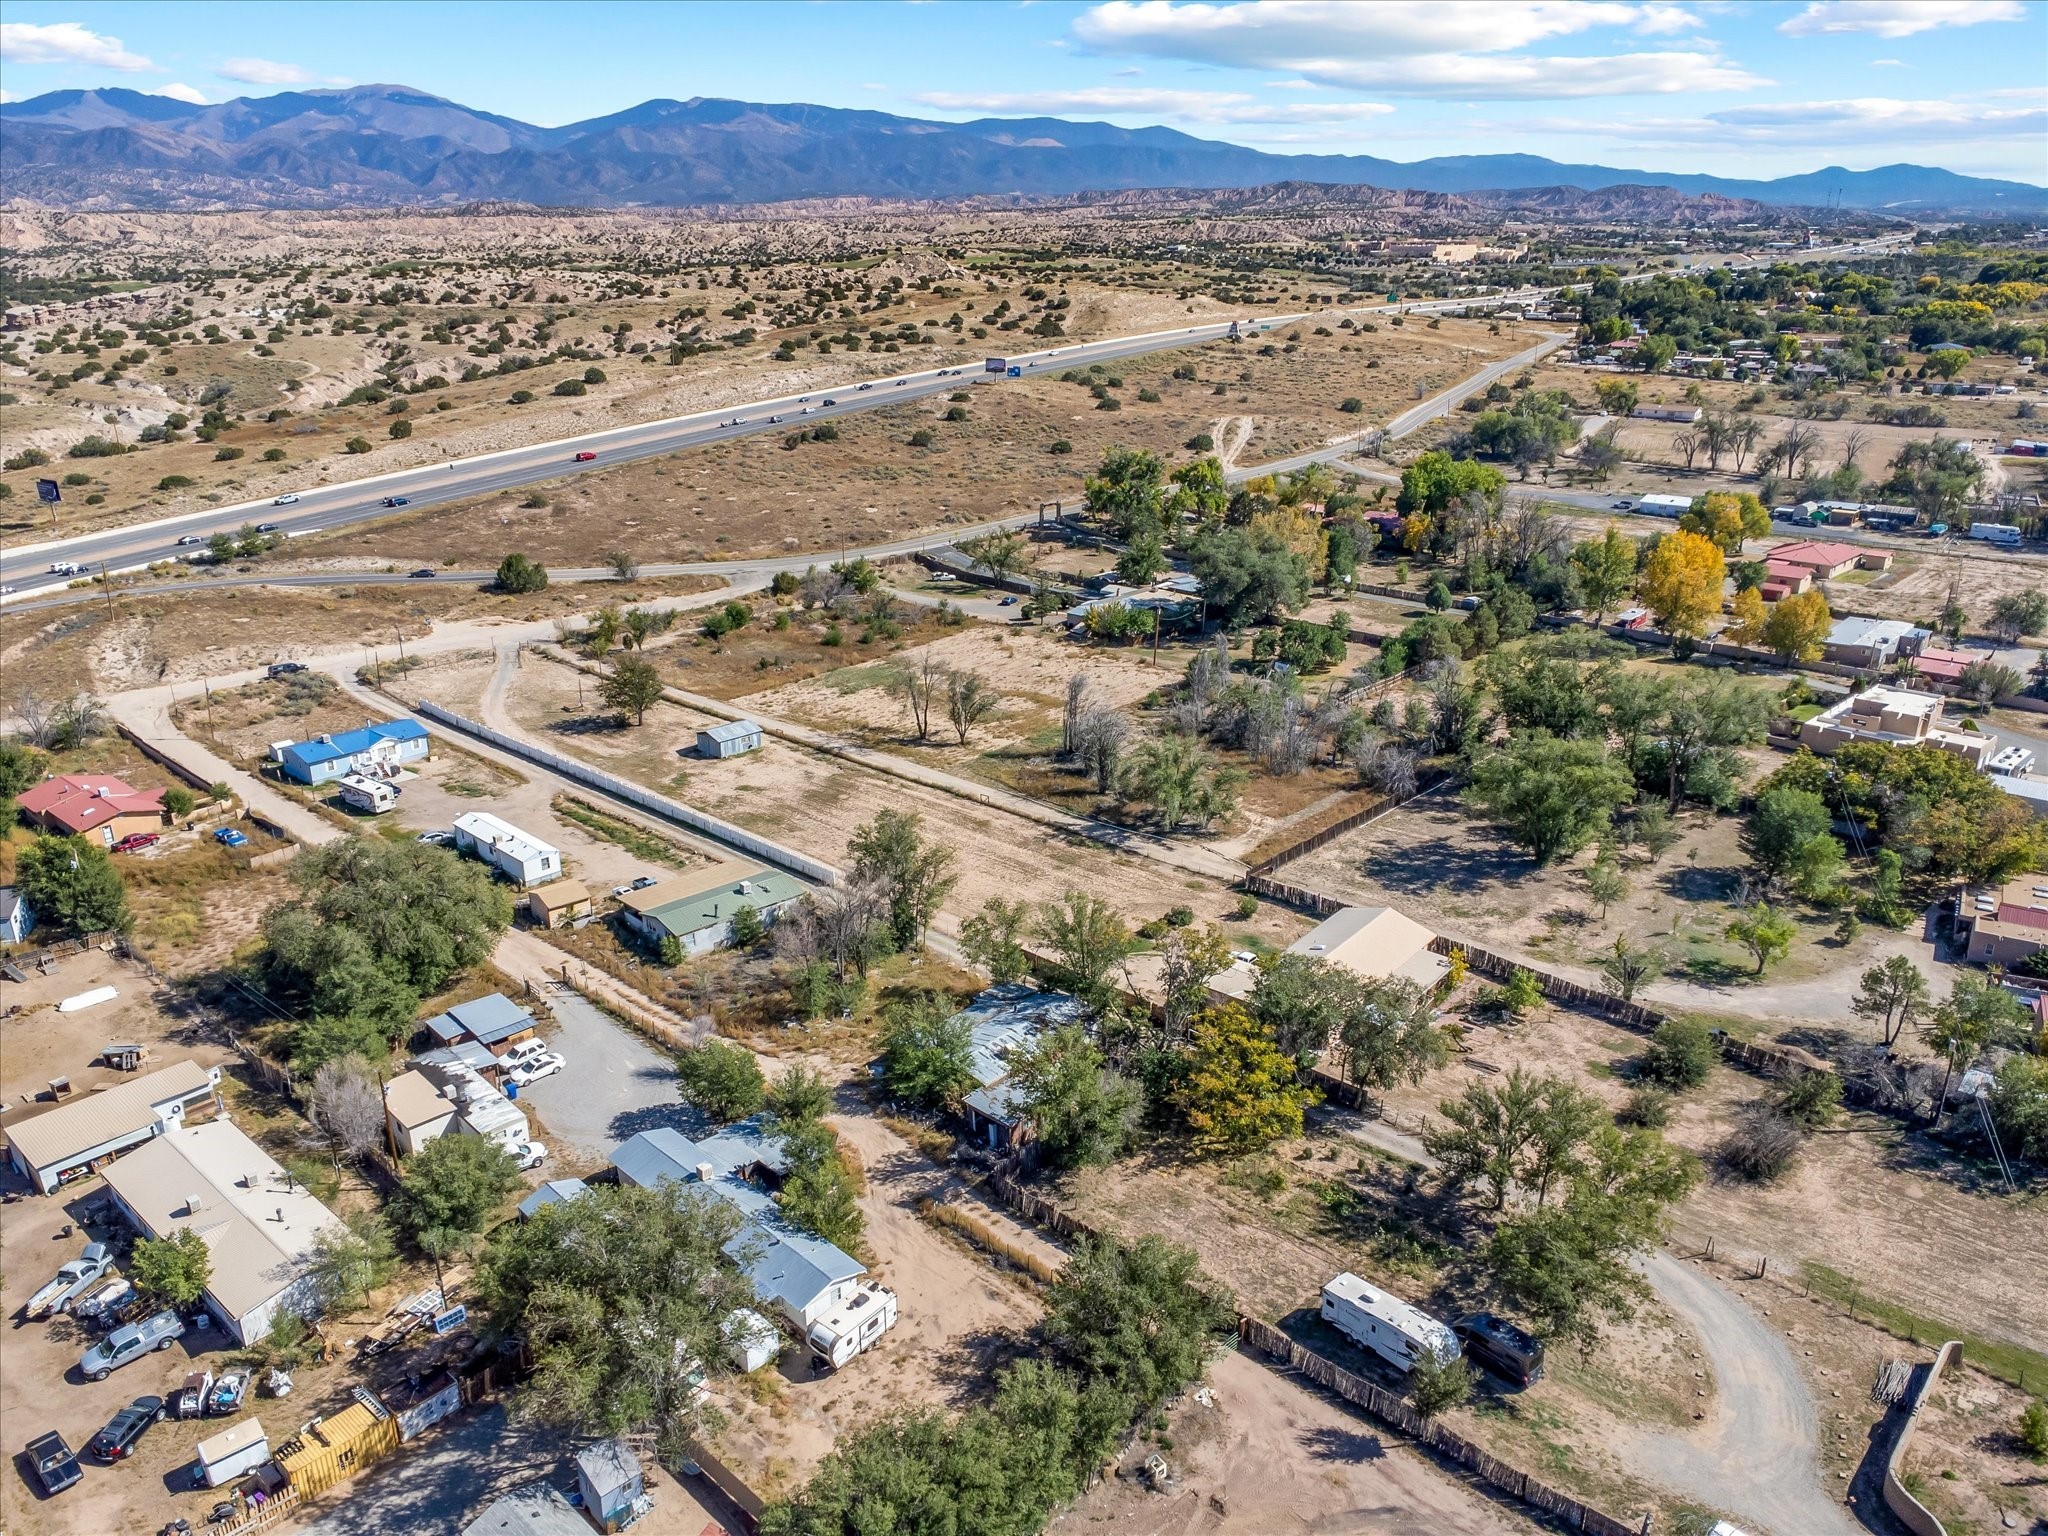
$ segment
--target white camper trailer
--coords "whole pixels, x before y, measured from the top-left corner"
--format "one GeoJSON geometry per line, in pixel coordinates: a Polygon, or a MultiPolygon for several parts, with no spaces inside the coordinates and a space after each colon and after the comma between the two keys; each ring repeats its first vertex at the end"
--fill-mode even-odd
{"type": "Polygon", "coordinates": [[[807,1339],[815,1357],[836,1369],[874,1344],[897,1319],[899,1303],[894,1293],[871,1281],[846,1291],[808,1330],[807,1339]]]}
{"type": "Polygon", "coordinates": [[[1347,1271],[1323,1286],[1320,1316],[1359,1345],[1403,1372],[1411,1370],[1425,1351],[1446,1363],[1462,1354],[1458,1339],[1449,1326],[1347,1271]]]}

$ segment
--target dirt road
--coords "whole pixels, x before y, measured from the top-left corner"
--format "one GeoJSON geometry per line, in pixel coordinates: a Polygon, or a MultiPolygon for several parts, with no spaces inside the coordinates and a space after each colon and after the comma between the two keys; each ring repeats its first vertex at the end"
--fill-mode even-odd
{"type": "MultiPolygon", "coordinates": [[[[1818,1428],[1811,1394],[1786,1344],[1742,1300],[1691,1265],[1661,1251],[1649,1257],[1643,1271],[1660,1298],[1696,1335],[1719,1390],[1708,1419],[1683,1435],[1641,1433],[1628,1449],[1632,1471],[1713,1507],[1726,1509],[1774,1536],[1844,1536],[1860,1528],[1820,1484],[1818,1428]]],[[[1435,1164],[1420,1139],[1376,1121],[1360,1121],[1347,1129],[1350,1136],[1428,1168],[1435,1164]]]]}

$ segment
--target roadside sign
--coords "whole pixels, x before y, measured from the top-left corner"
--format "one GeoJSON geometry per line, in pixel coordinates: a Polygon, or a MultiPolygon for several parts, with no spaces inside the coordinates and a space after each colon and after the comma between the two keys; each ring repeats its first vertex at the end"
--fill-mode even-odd
{"type": "Polygon", "coordinates": [[[54,504],[61,502],[61,489],[58,481],[52,478],[40,478],[37,482],[37,491],[40,502],[54,504]]]}
{"type": "Polygon", "coordinates": [[[1398,292],[1389,292],[1387,295],[1387,303],[1399,303],[1399,296],[1398,292]]]}

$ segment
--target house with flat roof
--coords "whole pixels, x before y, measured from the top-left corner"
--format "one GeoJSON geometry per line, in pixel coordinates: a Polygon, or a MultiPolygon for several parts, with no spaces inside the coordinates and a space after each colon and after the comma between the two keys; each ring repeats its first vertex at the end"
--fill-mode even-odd
{"type": "Polygon", "coordinates": [[[1800,725],[1799,742],[1820,755],[1829,755],[1851,741],[1870,741],[1895,746],[1931,746],[1955,753],[1982,770],[1996,749],[1997,737],[1987,732],[1945,729],[1941,724],[1943,700],[1939,695],[1901,688],[1876,687],[1848,696],[1800,725]]]}
{"type": "Polygon", "coordinates": [[[167,822],[162,789],[138,790],[116,776],[99,774],[63,774],[49,777],[23,791],[15,800],[23,817],[41,830],[54,835],[88,837],[107,847],[135,833],[160,831],[167,822]]]}
{"type": "Polygon", "coordinates": [[[954,1018],[967,1024],[971,1046],[970,1069],[977,1085],[962,1100],[962,1111],[972,1134],[994,1150],[1010,1145],[1029,1129],[1009,1085],[1013,1057],[1047,1032],[1086,1018],[1086,1007],[1070,994],[1039,990],[1025,983],[1003,983],[984,990],[954,1018]]]}
{"type": "Polygon", "coordinates": [[[218,1119],[202,1125],[179,1125],[115,1161],[106,1170],[107,1185],[117,1206],[145,1236],[160,1239],[189,1228],[204,1240],[212,1263],[204,1300],[238,1343],[250,1344],[266,1336],[281,1311],[308,1313],[318,1304],[305,1264],[321,1234],[341,1226],[337,1217],[232,1122],[218,1119]]]}
{"type": "Polygon", "coordinates": [[[501,993],[493,993],[449,1007],[448,1011],[425,1020],[423,1027],[438,1047],[472,1041],[491,1049],[494,1054],[536,1033],[539,1025],[530,1011],[501,993]]]}
{"type": "Polygon", "coordinates": [[[619,920],[648,946],[658,949],[665,939],[675,938],[686,956],[705,953],[733,942],[733,918],[741,907],[752,907],[764,926],[769,926],[807,894],[809,888],[787,872],[721,863],[684,872],[639,891],[629,891],[620,898],[619,920]]]}
{"type": "Polygon", "coordinates": [[[6,1129],[9,1155],[15,1169],[47,1195],[66,1183],[96,1171],[99,1164],[174,1128],[195,1112],[219,1107],[216,1092],[221,1075],[220,1067],[203,1068],[188,1059],[69,1101],[39,1115],[11,1123],[6,1129]]]}
{"type": "Polygon", "coordinates": [[[456,851],[485,861],[522,888],[550,882],[562,876],[564,868],[559,850],[488,812],[474,811],[456,817],[453,824],[456,851]]]}
{"type": "MultiPolygon", "coordinates": [[[[1320,958],[1368,982],[1395,980],[1409,983],[1428,994],[1449,971],[1449,960],[1429,947],[1434,937],[1430,930],[1393,908],[1384,906],[1343,907],[1289,947],[1288,953],[1320,958]]],[[[1211,995],[1238,1001],[1250,995],[1259,976],[1255,964],[1242,959],[1210,980],[1211,995]]]]}
{"type": "Polygon", "coordinates": [[[1956,926],[1958,939],[1965,942],[1965,958],[1972,963],[2010,967],[2048,949],[2048,874],[2022,875],[1998,888],[1982,888],[1966,892],[1959,902],[1956,926]]]}
{"type": "Polygon", "coordinates": [[[1836,620],[1824,642],[1823,655],[1826,661],[1847,666],[1876,669],[1887,666],[1900,656],[1916,656],[1932,638],[1932,632],[1907,621],[1854,616],[1844,616],[1836,620]]]}
{"type": "Polygon", "coordinates": [[[1913,673],[1929,681],[1953,686],[1958,684],[1969,667],[1978,663],[1989,663],[1995,659],[1992,652],[1986,650],[1954,647],[1944,642],[1929,641],[1913,659],[1913,673]]]}
{"type": "Polygon", "coordinates": [[[270,756],[286,777],[303,784],[320,785],[352,774],[388,779],[404,764],[427,758],[431,745],[426,727],[408,716],[385,722],[368,722],[361,729],[322,735],[308,741],[274,744],[270,756]]]}
{"type": "Polygon", "coordinates": [[[668,1183],[701,1185],[706,1194],[732,1205],[743,1219],[739,1230],[724,1253],[747,1274],[758,1298],[803,1331],[827,1312],[866,1274],[865,1266],[833,1244],[786,1223],[771,1196],[788,1167],[778,1140],[766,1131],[764,1118],[757,1115],[695,1142],[668,1127],[638,1133],[615,1149],[610,1160],[623,1183],[650,1189],[668,1183]]]}

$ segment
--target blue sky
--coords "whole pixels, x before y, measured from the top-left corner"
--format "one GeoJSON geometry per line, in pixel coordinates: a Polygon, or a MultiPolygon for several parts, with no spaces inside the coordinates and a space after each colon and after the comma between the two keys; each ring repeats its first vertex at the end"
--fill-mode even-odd
{"type": "Polygon", "coordinates": [[[328,84],[401,83],[522,120],[551,125],[609,113],[654,97],[804,101],[938,118],[1038,114],[1154,125],[1279,151],[1373,154],[1404,161],[1442,154],[1515,152],[1661,171],[1768,177],[1840,163],[1856,170],[1901,160],[2048,184],[2048,5],[2041,0],[1797,0],[1742,5],[1721,0],[1301,0],[1005,4],[783,3],[358,3],[9,3],[0,26],[0,79],[10,100],[67,87],[119,86],[208,101],[328,84]]]}

